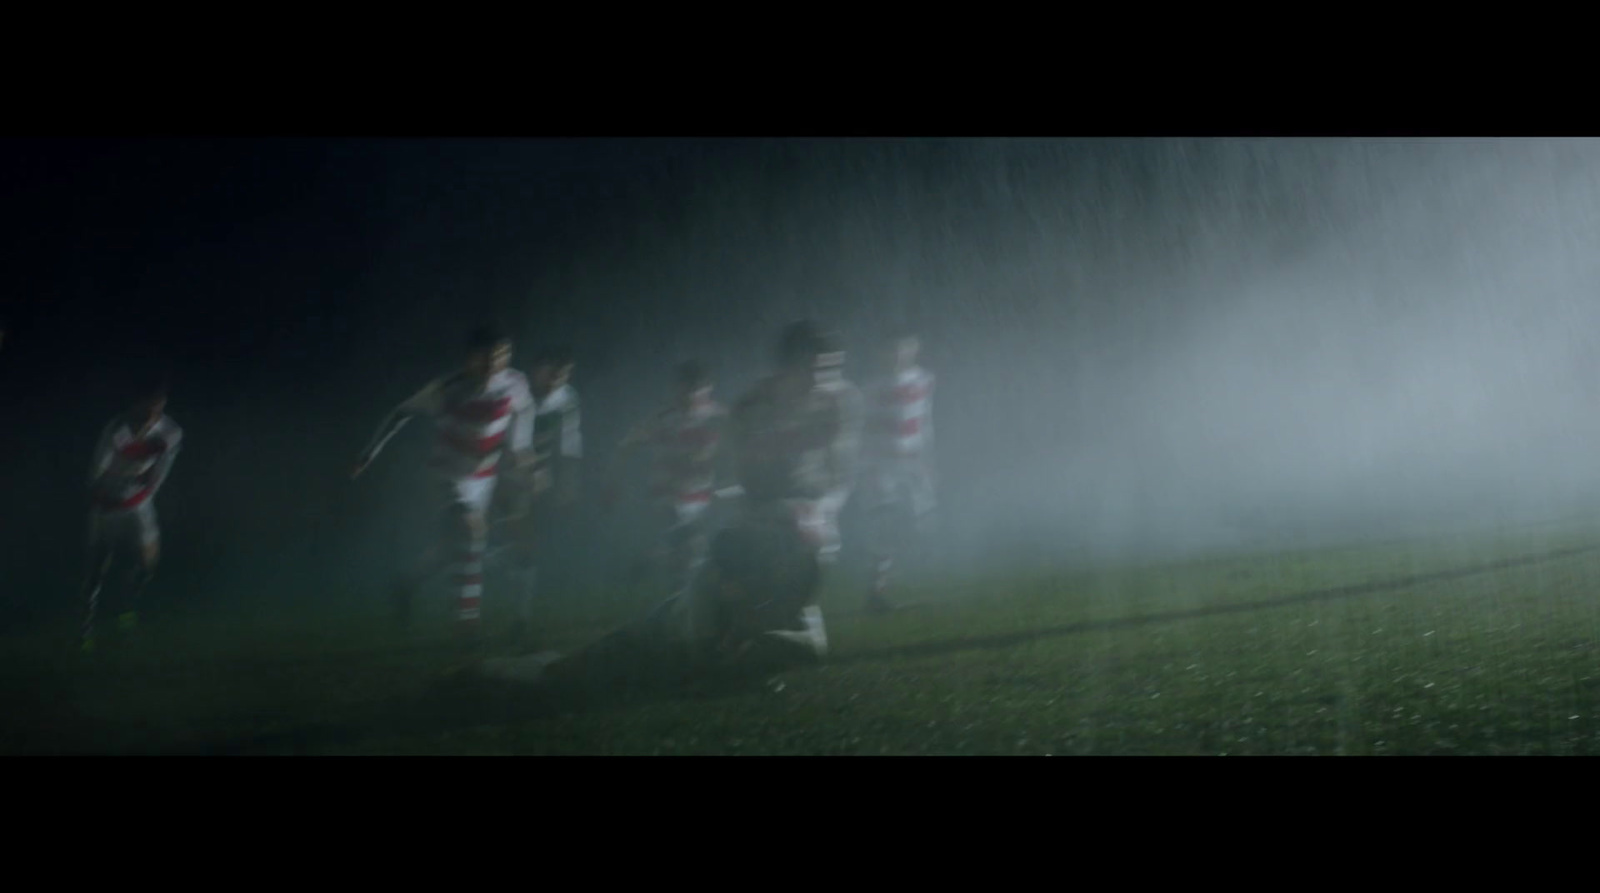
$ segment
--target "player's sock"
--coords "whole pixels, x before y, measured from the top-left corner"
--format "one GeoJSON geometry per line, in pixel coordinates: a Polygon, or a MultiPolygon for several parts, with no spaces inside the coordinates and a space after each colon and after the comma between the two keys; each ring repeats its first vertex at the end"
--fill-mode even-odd
{"type": "Polygon", "coordinates": [[[486,543],[483,537],[474,537],[466,545],[461,555],[456,577],[458,589],[457,608],[457,617],[460,622],[476,623],[481,618],[481,601],[483,589],[483,556],[486,549],[486,543]]]}

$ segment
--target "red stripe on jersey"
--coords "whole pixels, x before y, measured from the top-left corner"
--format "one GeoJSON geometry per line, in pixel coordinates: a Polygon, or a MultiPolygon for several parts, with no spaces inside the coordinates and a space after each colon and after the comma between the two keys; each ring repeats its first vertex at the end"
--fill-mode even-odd
{"type": "Polygon", "coordinates": [[[456,574],[456,580],[459,585],[482,585],[484,577],[481,573],[479,574],[456,574]]]}
{"type": "Polygon", "coordinates": [[[166,443],[158,438],[148,438],[140,441],[130,441],[117,448],[117,452],[122,458],[133,461],[139,461],[151,459],[158,457],[165,452],[166,443]]]}
{"type": "Polygon", "coordinates": [[[476,472],[471,476],[476,479],[482,479],[492,477],[497,473],[497,469],[498,461],[487,468],[476,472]]]}
{"type": "Polygon", "coordinates": [[[676,498],[679,503],[692,505],[703,504],[709,504],[714,496],[710,490],[704,490],[687,493],[678,494],[676,498]]]}
{"type": "Polygon", "coordinates": [[[458,596],[458,608],[471,610],[480,606],[481,596],[463,596],[458,596]]]}
{"type": "Polygon", "coordinates": [[[447,410],[450,415],[461,421],[474,424],[486,424],[504,417],[510,413],[512,401],[510,396],[495,398],[485,398],[466,400],[451,406],[447,410]]]}
{"type": "Polygon", "coordinates": [[[913,437],[920,433],[922,419],[919,416],[901,420],[896,427],[897,434],[902,437],[913,437]]]}
{"type": "Polygon", "coordinates": [[[125,499],[103,499],[99,502],[103,508],[109,510],[124,510],[137,507],[148,499],[153,491],[150,487],[145,487],[125,499]]]}
{"type": "Polygon", "coordinates": [[[489,455],[499,448],[506,436],[506,431],[488,437],[478,438],[465,437],[453,432],[446,432],[441,434],[442,439],[452,448],[459,452],[480,457],[489,455]]]}

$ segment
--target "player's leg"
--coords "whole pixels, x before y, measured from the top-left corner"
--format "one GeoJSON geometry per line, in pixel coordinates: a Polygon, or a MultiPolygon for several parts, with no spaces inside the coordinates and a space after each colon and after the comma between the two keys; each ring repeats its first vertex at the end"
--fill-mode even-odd
{"type": "Polygon", "coordinates": [[[484,564],[488,534],[487,514],[493,493],[495,478],[489,477],[460,482],[456,488],[457,499],[451,509],[457,520],[454,531],[456,548],[455,589],[455,616],[464,631],[476,631],[479,625],[483,592],[484,564]]]}
{"type": "Polygon", "coordinates": [[[83,591],[84,608],[80,626],[80,647],[87,652],[95,648],[95,626],[104,584],[115,556],[112,524],[108,524],[107,514],[97,511],[92,511],[89,519],[86,570],[83,591]]]}
{"type": "Polygon", "coordinates": [[[128,521],[131,538],[136,540],[138,547],[137,561],[131,567],[129,584],[120,600],[116,616],[119,629],[129,632],[138,625],[138,612],[145,591],[155,574],[161,555],[161,535],[157,516],[151,503],[146,502],[133,511],[128,521]]]}

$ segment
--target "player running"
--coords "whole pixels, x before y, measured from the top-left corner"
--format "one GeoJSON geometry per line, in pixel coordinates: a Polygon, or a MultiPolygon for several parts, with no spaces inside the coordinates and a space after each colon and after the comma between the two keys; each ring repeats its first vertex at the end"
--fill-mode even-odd
{"type": "Polygon", "coordinates": [[[493,324],[474,328],[466,342],[467,354],[462,370],[436,379],[392,411],[356,462],[352,477],[360,476],[391,438],[415,416],[427,416],[436,422],[437,436],[431,466],[441,482],[446,511],[442,541],[444,554],[436,547],[425,554],[422,566],[396,589],[395,608],[401,623],[408,623],[415,590],[443,564],[453,559],[455,565],[456,611],[460,629],[470,636],[479,630],[483,584],[483,561],[487,536],[487,512],[501,471],[524,471],[532,465],[534,403],[526,376],[511,367],[512,343],[508,333],[493,324]],[[513,461],[510,470],[501,462],[509,446],[513,461]]]}
{"type": "MultiPolygon", "coordinates": [[[[707,525],[718,482],[717,461],[728,410],[714,399],[712,376],[702,364],[691,360],[680,365],[676,373],[677,393],[671,403],[635,427],[620,443],[616,460],[619,464],[639,448],[654,452],[650,475],[652,510],[664,534],[651,555],[669,574],[672,593],[683,591],[703,563],[709,544],[707,525]]],[[[614,499],[614,489],[608,489],[608,501],[614,499]]]]}
{"type": "Polygon", "coordinates": [[[786,328],[779,346],[779,370],[738,401],[729,416],[729,441],[743,494],[735,521],[712,539],[708,561],[687,590],[665,601],[647,617],[568,657],[542,654],[484,662],[479,671],[491,677],[522,682],[584,681],[600,683],[632,677],[657,680],[675,678],[678,668],[691,677],[720,668],[757,664],[766,666],[826,656],[827,639],[818,600],[824,567],[838,555],[837,515],[849,496],[862,422],[862,396],[842,375],[843,352],[812,324],[801,322],[786,328]]]}
{"type": "Polygon", "coordinates": [[[864,438],[862,499],[867,527],[868,547],[875,567],[867,603],[869,610],[888,611],[894,607],[886,595],[896,556],[909,547],[935,507],[932,410],[935,376],[919,365],[920,343],[914,335],[895,338],[890,347],[891,374],[867,393],[868,421],[864,438]]]}
{"type": "Polygon", "coordinates": [[[130,410],[113,419],[103,430],[93,455],[88,484],[91,505],[89,521],[89,568],[85,585],[86,609],[81,628],[81,648],[87,652],[95,648],[95,626],[103,585],[120,551],[135,551],[138,557],[125,593],[116,606],[117,625],[126,631],[137,625],[137,602],[156,571],[160,553],[160,531],[153,499],[167,479],[182,443],[183,431],[165,412],[168,393],[163,385],[142,396],[130,410]]]}
{"type": "Polygon", "coordinates": [[[509,530],[511,558],[520,579],[518,633],[526,626],[540,568],[559,552],[563,535],[573,522],[579,496],[580,471],[583,448],[579,399],[571,380],[575,365],[569,349],[547,349],[538,354],[531,369],[531,391],[535,409],[529,486],[510,494],[511,513],[503,520],[509,530]]]}
{"type": "Polygon", "coordinates": [[[838,516],[850,496],[861,435],[863,409],[860,392],[843,376],[844,352],[834,339],[809,322],[797,322],[785,328],[778,348],[778,369],[735,403],[729,418],[730,451],[742,495],[733,528],[747,530],[757,540],[782,540],[789,530],[810,550],[820,569],[816,580],[780,626],[771,625],[765,602],[727,602],[718,583],[726,573],[713,562],[690,592],[686,608],[690,634],[698,649],[719,641],[718,650],[743,647],[756,631],[803,646],[819,657],[827,652],[827,638],[819,604],[821,569],[836,562],[840,547],[838,516]]]}

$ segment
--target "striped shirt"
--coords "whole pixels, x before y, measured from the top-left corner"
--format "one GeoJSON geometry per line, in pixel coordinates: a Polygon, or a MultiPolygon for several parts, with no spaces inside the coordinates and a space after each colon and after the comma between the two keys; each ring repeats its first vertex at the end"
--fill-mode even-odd
{"type": "Polygon", "coordinates": [[[437,437],[430,465],[443,477],[450,480],[494,477],[508,441],[514,454],[528,450],[533,442],[534,402],[524,374],[508,368],[494,375],[484,387],[460,373],[436,379],[392,411],[361,458],[369,463],[412,417],[427,416],[436,422],[437,437]]]}
{"type": "Polygon", "coordinates": [[[724,406],[708,398],[694,400],[687,408],[674,404],[648,419],[632,438],[654,449],[651,477],[651,496],[660,499],[670,499],[679,503],[710,503],[716,484],[716,461],[727,413],[724,406]]]}
{"type": "Polygon", "coordinates": [[[866,450],[870,459],[915,458],[931,450],[933,434],[931,409],[935,382],[933,375],[919,366],[898,373],[873,389],[868,399],[870,419],[867,427],[866,450]]]}
{"type": "Polygon", "coordinates": [[[183,432],[168,416],[164,415],[142,438],[124,416],[119,416],[106,426],[95,449],[89,476],[89,486],[96,506],[103,510],[123,510],[135,508],[152,498],[166,480],[182,442],[183,432]]]}

